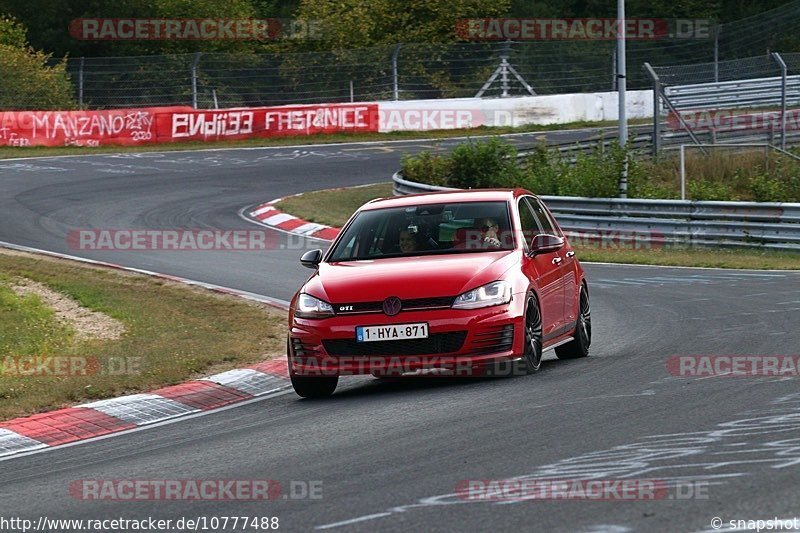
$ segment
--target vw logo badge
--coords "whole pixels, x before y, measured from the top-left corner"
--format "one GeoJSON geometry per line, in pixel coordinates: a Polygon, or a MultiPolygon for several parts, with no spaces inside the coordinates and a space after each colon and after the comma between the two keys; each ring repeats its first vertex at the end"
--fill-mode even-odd
{"type": "Polygon", "coordinates": [[[384,300],[382,307],[384,313],[388,316],[393,316],[397,314],[401,311],[402,305],[402,301],[397,297],[393,296],[384,300]]]}

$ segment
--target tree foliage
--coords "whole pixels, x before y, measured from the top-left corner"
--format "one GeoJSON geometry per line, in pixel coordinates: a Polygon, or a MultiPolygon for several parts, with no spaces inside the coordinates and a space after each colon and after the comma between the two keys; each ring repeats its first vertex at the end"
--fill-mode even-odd
{"type": "Polygon", "coordinates": [[[72,96],[72,86],[66,73],[66,66],[64,61],[48,66],[51,55],[33,49],[27,44],[25,26],[10,18],[4,17],[0,19],[0,109],[16,109],[22,107],[32,109],[67,109],[75,106],[72,96]]]}
{"type": "MultiPolygon", "coordinates": [[[[457,41],[455,25],[459,19],[474,17],[529,17],[552,18],[589,17],[616,17],[616,2],[605,0],[23,0],[0,0],[0,16],[9,14],[28,28],[28,39],[33,46],[59,56],[104,56],[170,53],[282,50],[291,51],[326,50],[403,43],[444,43],[457,41]],[[319,22],[322,30],[320,39],[291,39],[274,43],[235,41],[81,41],[73,39],[68,32],[69,22],[77,18],[288,18],[319,22]]],[[[723,23],[753,16],[796,0],[627,0],[627,15],[632,18],[653,17],[672,19],[709,19],[723,23]]]]}

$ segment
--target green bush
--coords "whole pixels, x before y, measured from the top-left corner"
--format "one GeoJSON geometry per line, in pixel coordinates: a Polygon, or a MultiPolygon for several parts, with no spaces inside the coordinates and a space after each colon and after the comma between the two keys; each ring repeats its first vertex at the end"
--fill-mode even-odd
{"type": "MultiPolygon", "coordinates": [[[[521,162],[513,146],[497,137],[487,141],[469,142],[458,145],[451,155],[433,155],[428,152],[402,158],[402,169],[407,179],[418,182],[462,188],[523,187],[539,195],[591,197],[617,197],[619,179],[626,155],[628,159],[628,194],[629,198],[675,199],[680,197],[678,166],[674,156],[653,160],[634,157],[630,151],[613,143],[603,149],[599,146],[590,153],[577,155],[572,161],[543,145],[533,148],[521,162]]],[[[792,202],[800,201],[800,164],[791,158],[773,154],[765,161],[763,151],[726,154],[716,152],[707,157],[697,155],[687,159],[687,199],[734,201],[741,200],[792,202]]]]}
{"type": "Polygon", "coordinates": [[[753,193],[753,200],[760,202],[784,202],[789,201],[790,197],[789,187],[787,183],[783,181],[763,174],[759,174],[750,178],[750,187],[753,193]]]}
{"type": "Polygon", "coordinates": [[[487,141],[467,142],[457,146],[450,157],[452,166],[449,181],[450,186],[460,188],[516,187],[520,182],[521,170],[517,161],[517,151],[512,145],[497,138],[493,138],[487,141]]]}
{"type": "Polygon", "coordinates": [[[734,193],[730,186],[704,178],[688,181],[686,185],[687,189],[687,198],[692,200],[703,201],[736,201],[740,199],[734,193]]]}
{"type": "Polygon", "coordinates": [[[524,169],[521,178],[520,185],[525,188],[541,195],[557,195],[559,190],[559,179],[565,170],[562,168],[564,164],[555,154],[551,152],[543,145],[539,145],[533,150],[523,162],[524,169]]]}
{"type": "Polygon", "coordinates": [[[426,183],[431,185],[444,186],[448,185],[452,167],[452,162],[449,156],[444,156],[426,151],[420,153],[416,156],[411,156],[405,153],[401,159],[401,168],[405,179],[416,182],[426,183]]]}

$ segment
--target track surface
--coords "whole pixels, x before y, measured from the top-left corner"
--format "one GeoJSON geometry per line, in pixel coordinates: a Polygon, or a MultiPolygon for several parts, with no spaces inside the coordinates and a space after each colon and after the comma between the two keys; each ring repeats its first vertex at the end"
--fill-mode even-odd
{"type": "MultiPolygon", "coordinates": [[[[283,531],[327,526],[336,530],[425,530],[664,531],[708,529],[712,519],[792,517],[799,514],[796,496],[800,478],[800,390],[797,379],[728,377],[679,380],[665,370],[668,356],[690,354],[797,354],[800,274],[589,265],[595,335],[591,358],[563,363],[549,356],[538,376],[476,381],[405,379],[384,382],[363,378],[346,379],[331,401],[303,401],[289,394],[162,427],[3,462],[0,471],[0,516],[83,518],[278,515],[283,531]],[[450,495],[460,480],[524,476],[553,479],[599,477],[707,482],[708,499],[619,502],[551,501],[505,503],[466,503],[450,495]],[[322,480],[324,498],[315,501],[237,502],[93,502],[76,500],[67,493],[71,481],[81,479],[231,479],[322,480]]],[[[420,150],[425,143],[262,149],[0,161],[0,240],[154,270],[286,299],[308,274],[297,262],[298,250],[277,249],[266,252],[80,252],[67,247],[65,233],[76,228],[254,228],[236,214],[241,207],[295,192],[384,180],[396,167],[401,152],[420,150]]]]}

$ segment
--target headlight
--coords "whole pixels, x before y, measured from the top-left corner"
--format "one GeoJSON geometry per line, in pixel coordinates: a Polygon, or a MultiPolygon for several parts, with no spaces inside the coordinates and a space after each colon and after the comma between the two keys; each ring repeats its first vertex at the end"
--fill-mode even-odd
{"type": "Polygon", "coordinates": [[[497,305],[506,304],[511,300],[512,290],[511,286],[508,282],[502,281],[496,281],[464,293],[457,297],[451,307],[458,309],[473,309],[497,305]]]}
{"type": "Polygon", "coordinates": [[[302,318],[322,318],[330,316],[334,314],[332,305],[324,301],[304,293],[301,293],[297,300],[295,308],[295,316],[302,318]]]}

